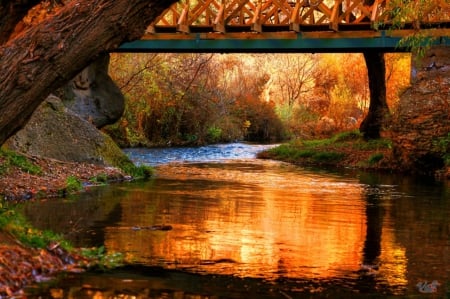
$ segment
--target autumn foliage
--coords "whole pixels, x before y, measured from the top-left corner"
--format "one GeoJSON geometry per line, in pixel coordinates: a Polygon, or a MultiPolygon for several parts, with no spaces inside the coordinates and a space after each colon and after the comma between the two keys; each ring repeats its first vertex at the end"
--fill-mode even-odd
{"type": "MultiPolygon", "coordinates": [[[[239,140],[263,142],[275,142],[288,138],[312,138],[330,135],[345,130],[357,129],[367,111],[369,103],[369,91],[366,66],[362,54],[229,54],[225,55],[211,54],[112,54],[110,73],[127,97],[126,111],[120,122],[105,129],[123,146],[145,146],[192,145],[239,140]]],[[[387,97],[390,108],[394,113],[399,91],[409,85],[410,57],[406,54],[386,54],[387,97]]]]}
{"type": "Polygon", "coordinates": [[[112,56],[111,75],[122,88],[127,98],[126,111],[121,121],[106,130],[122,145],[128,146],[151,145],[192,145],[239,140],[252,140],[266,142],[280,141],[283,137],[282,126],[275,112],[273,103],[265,101],[261,98],[267,75],[249,67],[244,69],[238,56],[224,56],[208,54],[116,54],[112,56]],[[254,72],[249,75],[248,70],[254,72]]]}

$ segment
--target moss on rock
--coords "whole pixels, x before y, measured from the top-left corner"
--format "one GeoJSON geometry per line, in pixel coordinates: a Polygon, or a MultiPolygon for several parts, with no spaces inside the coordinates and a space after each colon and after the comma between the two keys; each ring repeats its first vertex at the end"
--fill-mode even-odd
{"type": "Polygon", "coordinates": [[[123,169],[124,165],[132,165],[132,163],[116,144],[112,140],[109,136],[101,132],[93,125],[87,121],[81,118],[63,105],[60,99],[54,96],[49,96],[34,113],[26,126],[15,135],[8,140],[5,145],[9,149],[32,156],[38,156],[55,159],[60,161],[89,163],[99,165],[117,167],[123,169]]]}

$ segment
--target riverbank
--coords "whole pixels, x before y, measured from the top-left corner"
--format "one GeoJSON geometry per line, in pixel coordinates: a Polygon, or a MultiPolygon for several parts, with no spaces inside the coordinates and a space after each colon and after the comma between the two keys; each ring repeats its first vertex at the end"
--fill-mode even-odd
{"type": "Polygon", "coordinates": [[[52,159],[37,157],[27,157],[11,153],[0,155],[0,161],[3,171],[0,171],[0,193],[2,200],[15,201],[55,197],[61,197],[72,191],[79,191],[75,188],[85,188],[97,184],[113,181],[119,181],[131,178],[122,171],[117,168],[84,163],[65,162],[52,159]]]}
{"type": "MultiPolygon", "coordinates": [[[[342,169],[356,169],[361,170],[394,173],[403,173],[404,171],[394,157],[392,149],[392,143],[390,139],[364,140],[359,133],[354,131],[338,134],[328,139],[312,140],[295,140],[272,149],[259,153],[257,158],[266,159],[271,159],[283,161],[306,167],[324,167],[342,169]]],[[[450,180],[450,166],[448,165],[442,169],[435,171],[434,176],[438,179],[450,180]]]]}
{"type": "Polygon", "coordinates": [[[82,271],[77,265],[86,260],[78,254],[71,255],[57,243],[49,241],[50,238],[43,237],[43,233],[29,227],[13,208],[15,203],[27,200],[43,200],[54,197],[62,197],[75,192],[80,192],[92,186],[110,182],[127,180],[132,179],[120,169],[85,163],[73,163],[38,157],[27,157],[15,153],[1,150],[0,155],[0,268],[0,298],[20,297],[23,288],[33,283],[47,280],[61,271],[82,271]],[[46,244],[39,246],[28,245],[19,241],[21,237],[32,239],[36,242],[36,237],[46,244]]]}
{"type": "Polygon", "coordinates": [[[0,231],[0,298],[21,298],[23,292],[23,288],[33,283],[46,281],[62,271],[73,272],[79,272],[84,270],[78,267],[79,262],[75,263],[77,257],[60,248],[56,243],[46,248],[42,248],[38,249],[25,246],[17,241],[15,237],[4,231],[0,231]]]}

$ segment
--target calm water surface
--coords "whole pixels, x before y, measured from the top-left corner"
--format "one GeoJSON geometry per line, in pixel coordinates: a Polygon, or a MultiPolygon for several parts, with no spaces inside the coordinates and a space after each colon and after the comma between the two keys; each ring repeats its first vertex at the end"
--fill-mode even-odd
{"type": "Polygon", "coordinates": [[[264,146],[232,144],[189,149],[127,150],[127,154],[137,163],[157,166],[157,176],[149,181],[128,183],[93,189],[75,198],[26,204],[26,213],[37,227],[58,230],[80,247],[104,246],[108,252],[122,252],[130,266],[110,272],[79,275],[71,274],[61,279],[56,286],[47,286],[34,292],[49,298],[334,298],[385,298],[396,297],[419,298],[444,298],[449,295],[450,259],[449,185],[431,180],[354,172],[339,173],[309,170],[281,162],[256,160],[253,156],[264,146]],[[439,281],[437,293],[424,295],[418,292],[417,282],[439,281]],[[151,229],[163,225],[173,229],[164,231],[151,229]]]}

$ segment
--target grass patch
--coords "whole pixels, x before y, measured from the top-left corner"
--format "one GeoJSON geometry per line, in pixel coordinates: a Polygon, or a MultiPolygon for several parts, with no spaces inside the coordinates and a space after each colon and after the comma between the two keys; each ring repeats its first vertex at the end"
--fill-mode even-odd
{"type": "Polygon", "coordinates": [[[373,165],[377,163],[383,159],[384,158],[384,154],[380,153],[375,153],[373,154],[369,157],[368,162],[369,165],[373,165]]]}
{"type": "Polygon", "coordinates": [[[9,207],[4,203],[0,203],[0,229],[9,232],[23,244],[30,247],[37,248],[44,248],[52,241],[60,243],[60,246],[67,250],[71,249],[73,247],[61,235],[48,231],[43,231],[32,227],[30,223],[27,222],[24,216],[15,209],[9,207]]]}
{"type": "Polygon", "coordinates": [[[267,151],[269,153],[276,156],[276,157],[283,158],[290,158],[292,157],[298,152],[296,148],[289,144],[282,144],[282,145],[275,147],[267,151]]]}
{"type": "Polygon", "coordinates": [[[290,142],[271,149],[258,155],[260,158],[270,158],[307,165],[318,165],[359,167],[363,165],[366,167],[375,165],[384,158],[385,152],[392,148],[392,144],[390,140],[386,139],[381,139],[366,141],[358,130],[340,133],[326,139],[308,140],[294,140],[290,142]]]}
{"type": "Polygon", "coordinates": [[[17,167],[23,171],[32,174],[38,175],[42,173],[42,171],[40,167],[32,163],[29,159],[24,156],[8,150],[0,149],[0,175],[7,173],[11,167],[17,167]]]}
{"type": "Polygon", "coordinates": [[[130,162],[130,163],[121,167],[122,170],[129,175],[136,179],[143,179],[151,177],[154,173],[154,169],[150,166],[143,165],[137,166],[130,162]]]}
{"type": "Polygon", "coordinates": [[[90,178],[90,182],[94,184],[96,184],[103,185],[108,183],[108,175],[105,173],[100,173],[94,177],[90,178]]]}
{"type": "Polygon", "coordinates": [[[294,155],[295,158],[309,158],[313,157],[316,153],[314,151],[310,150],[304,150],[302,151],[297,151],[294,155]]]}
{"type": "Polygon", "coordinates": [[[66,183],[65,192],[69,193],[73,193],[81,191],[83,188],[82,182],[76,177],[74,176],[69,176],[68,178],[67,176],[66,183]]]}
{"type": "Polygon", "coordinates": [[[392,141],[388,139],[375,139],[377,140],[362,141],[355,143],[354,144],[355,149],[366,150],[374,150],[391,149],[392,147],[392,141]]]}
{"type": "Polygon", "coordinates": [[[15,238],[25,246],[33,248],[43,249],[52,243],[57,243],[60,247],[68,252],[76,252],[85,258],[79,261],[83,263],[79,265],[89,267],[94,267],[105,270],[120,266],[122,266],[124,258],[123,254],[115,252],[111,253],[106,252],[104,246],[85,249],[85,248],[76,250],[70,242],[66,240],[63,235],[47,230],[40,230],[34,227],[28,222],[20,211],[20,206],[15,205],[12,207],[5,203],[0,202],[0,230],[10,233],[15,238]]]}
{"type": "Polygon", "coordinates": [[[361,140],[363,137],[363,136],[358,130],[354,130],[352,131],[342,132],[337,134],[332,137],[331,138],[331,139],[333,143],[347,141],[361,140]]]}
{"type": "Polygon", "coordinates": [[[337,162],[342,160],[345,156],[345,154],[344,153],[334,152],[317,152],[319,153],[315,153],[312,157],[317,163],[324,163],[337,162]]]}
{"type": "Polygon", "coordinates": [[[89,260],[91,264],[90,266],[99,268],[101,270],[105,270],[123,266],[124,262],[124,255],[118,252],[110,253],[106,253],[104,246],[92,248],[82,248],[80,254],[89,260]]]}
{"type": "Polygon", "coordinates": [[[291,161],[296,161],[302,159],[307,159],[317,164],[335,162],[342,160],[345,156],[345,153],[343,153],[332,151],[322,151],[307,149],[299,149],[288,144],[289,145],[281,145],[268,151],[271,156],[279,159],[291,161]]]}
{"type": "Polygon", "coordinates": [[[303,141],[303,147],[307,148],[311,148],[311,149],[324,147],[329,145],[333,143],[333,140],[331,139],[322,139],[318,140],[307,140],[303,141]]]}
{"type": "Polygon", "coordinates": [[[384,139],[365,141],[362,135],[359,131],[349,131],[347,132],[342,132],[335,135],[330,138],[309,140],[296,140],[289,143],[292,147],[307,149],[322,149],[328,147],[338,148],[351,146],[357,149],[365,150],[369,150],[379,148],[384,148],[391,147],[391,143],[390,140],[384,139]]]}

